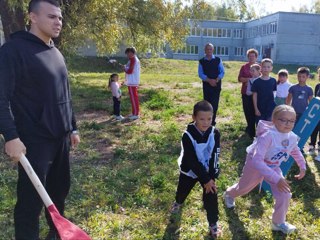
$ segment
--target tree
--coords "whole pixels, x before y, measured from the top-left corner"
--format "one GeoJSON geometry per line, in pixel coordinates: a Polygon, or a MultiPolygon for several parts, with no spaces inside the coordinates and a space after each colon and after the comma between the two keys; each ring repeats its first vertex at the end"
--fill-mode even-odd
{"type": "MultiPolygon", "coordinates": [[[[172,49],[177,49],[183,45],[185,37],[188,33],[189,28],[187,24],[187,19],[211,19],[234,20],[251,17],[248,12],[247,8],[243,8],[244,0],[225,0],[226,4],[219,5],[214,7],[203,0],[193,0],[191,7],[186,7],[181,0],[69,0],[59,0],[61,4],[64,18],[63,22],[64,26],[61,35],[55,42],[65,51],[74,51],[90,40],[96,44],[99,54],[112,54],[117,52],[121,44],[136,46],[140,52],[145,52],[149,51],[156,52],[162,51],[165,44],[169,43],[172,49]],[[237,6],[239,10],[242,5],[241,11],[235,10],[237,6]]],[[[0,13],[4,28],[6,39],[8,39],[9,34],[15,30],[24,29],[26,25],[24,20],[27,6],[29,0],[0,0],[0,13]]]]}
{"type": "Polygon", "coordinates": [[[11,33],[25,28],[25,17],[23,8],[24,4],[23,0],[10,0],[12,1],[6,0],[0,0],[0,13],[4,34],[6,42],[8,40],[11,33]]]}
{"type": "MultiPolygon", "coordinates": [[[[116,52],[119,48],[120,44],[135,45],[141,53],[151,50],[156,52],[163,48],[165,43],[169,43],[174,48],[181,46],[184,38],[187,34],[187,28],[186,24],[187,15],[180,0],[172,1],[152,0],[60,0],[63,11],[64,21],[64,26],[60,37],[57,42],[65,51],[74,51],[88,40],[94,41],[100,54],[111,54],[116,52]]],[[[25,19],[26,6],[29,0],[1,0],[0,14],[3,22],[5,35],[7,40],[10,33],[16,30],[23,29],[25,26],[24,17],[25,19]],[[19,20],[18,24],[14,25],[15,19],[19,20]]]]}
{"type": "Polygon", "coordinates": [[[320,13],[320,0],[316,0],[314,3],[314,7],[313,5],[312,10],[313,8],[315,13],[320,13]]]}

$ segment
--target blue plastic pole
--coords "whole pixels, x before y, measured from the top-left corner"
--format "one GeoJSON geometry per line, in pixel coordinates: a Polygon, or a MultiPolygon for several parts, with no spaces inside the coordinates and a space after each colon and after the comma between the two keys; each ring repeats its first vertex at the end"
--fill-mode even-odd
{"type": "MultiPolygon", "coordinates": [[[[306,143],[308,139],[317,125],[320,119],[320,98],[316,97],[311,100],[307,108],[295,126],[293,130],[294,133],[298,135],[300,139],[299,138],[298,146],[302,149],[306,143]]],[[[282,171],[284,176],[287,174],[294,162],[294,160],[290,155],[290,157],[287,162],[282,162],[281,166],[280,167],[282,171]]],[[[262,188],[266,191],[272,192],[269,184],[264,181],[262,185],[262,188]]]]}

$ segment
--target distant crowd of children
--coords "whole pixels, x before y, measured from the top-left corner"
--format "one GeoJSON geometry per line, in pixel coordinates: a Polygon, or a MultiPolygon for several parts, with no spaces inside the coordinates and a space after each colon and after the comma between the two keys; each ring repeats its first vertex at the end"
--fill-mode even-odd
{"type": "MultiPolygon", "coordinates": [[[[292,194],[290,184],[283,175],[280,166],[282,162],[286,162],[291,155],[299,166],[299,173],[294,177],[299,180],[305,176],[306,164],[303,153],[298,146],[298,136],[292,130],[313,97],[313,89],[306,83],[311,71],[306,67],[300,67],[297,71],[298,84],[291,84],[288,78],[290,73],[285,69],[279,70],[277,80],[270,76],[273,66],[273,61],[268,58],[262,60],[261,64],[255,63],[250,66],[250,78],[247,83],[245,94],[252,97],[252,110],[255,115],[255,122],[257,126],[253,143],[247,147],[247,155],[245,165],[239,182],[227,188],[223,196],[224,202],[227,208],[235,208],[235,199],[248,193],[264,180],[270,185],[275,202],[272,216],[271,227],[272,231],[280,231],[285,234],[289,234],[296,230],[295,226],[286,221],[286,216],[292,194]]],[[[180,173],[175,199],[171,212],[175,213],[179,212],[185,200],[196,183],[199,182],[203,189],[202,198],[207,215],[210,235],[215,238],[219,237],[223,232],[218,222],[219,217],[216,181],[219,175],[220,133],[216,127],[210,124],[213,114],[212,104],[204,100],[195,104],[192,117],[194,121],[188,125],[181,142],[182,148],[178,162],[180,173]]],[[[309,149],[309,154],[313,154],[317,143],[320,153],[320,140],[316,143],[318,133],[320,139],[319,124],[312,134],[309,149]]],[[[320,82],[315,89],[315,96],[320,96],[320,82]]],[[[320,161],[320,155],[314,159],[320,161]]],[[[318,72],[320,81],[320,68],[318,72]]]]}
{"type": "MultiPolygon", "coordinates": [[[[246,148],[247,153],[246,160],[241,176],[238,182],[232,186],[227,188],[223,196],[224,202],[227,208],[235,208],[235,199],[248,193],[264,180],[270,185],[275,202],[270,229],[288,234],[296,230],[295,226],[285,221],[292,194],[290,184],[283,175],[280,167],[281,163],[287,161],[291,155],[299,166],[299,173],[294,177],[299,180],[305,176],[306,164],[303,153],[298,146],[298,136],[292,130],[313,97],[313,89],[306,84],[311,71],[306,67],[300,67],[297,71],[298,83],[293,84],[288,80],[289,73],[285,68],[278,71],[277,80],[269,75],[273,69],[273,60],[266,58],[259,63],[250,64],[250,77],[247,81],[244,93],[251,103],[245,109],[254,113],[254,121],[257,127],[254,133],[255,138],[252,144],[246,148]]],[[[203,189],[202,198],[207,215],[210,235],[215,238],[221,236],[222,230],[218,222],[219,218],[217,188],[216,181],[220,172],[219,164],[220,144],[220,132],[212,123],[214,112],[212,105],[204,99],[194,105],[192,117],[193,121],[188,125],[181,139],[181,152],[178,162],[180,173],[174,203],[171,209],[172,214],[178,213],[193,187],[199,182],[203,189]]],[[[137,89],[139,84],[140,66],[139,61],[135,54],[135,48],[129,48],[125,51],[130,61],[123,68],[126,74],[126,84],[128,88],[132,105],[132,114],[129,118],[133,120],[139,118],[139,103],[137,89]]],[[[108,85],[112,92],[113,98],[113,111],[116,121],[125,119],[120,113],[121,87],[118,74],[111,74],[108,85]]],[[[320,140],[316,142],[318,134],[320,139],[319,124],[312,134],[309,149],[309,154],[314,154],[316,143],[320,154],[320,140]]],[[[314,96],[320,96],[320,83],[315,86],[314,96]]],[[[254,53],[257,57],[257,52],[250,49],[247,56],[254,53]]],[[[252,128],[248,133],[253,140],[252,128]]],[[[314,159],[320,160],[320,155],[314,159]]],[[[320,81],[320,67],[318,73],[320,81]]],[[[245,115],[247,120],[249,115],[245,115]]]]}

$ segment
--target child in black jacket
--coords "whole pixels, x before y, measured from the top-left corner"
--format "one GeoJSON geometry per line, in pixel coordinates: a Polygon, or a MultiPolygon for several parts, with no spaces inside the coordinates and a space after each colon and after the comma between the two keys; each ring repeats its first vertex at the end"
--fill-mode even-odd
{"type": "Polygon", "coordinates": [[[180,171],[179,181],[174,204],[171,211],[174,213],[179,211],[181,206],[196,183],[199,182],[203,189],[203,199],[204,207],[207,213],[207,217],[209,224],[210,233],[212,237],[217,237],[221,234],[221,230],[218,224],[218,208],[217,189],[215,181],[219,174],[220,133],[215,127],[211,126],[213,111],[211,104],[206,101],[201,101],[196,103],[193,110],[193,122],[188,125],[187,128],[182,137],[182,147],[181,154],[178,160],[180,171]]]}

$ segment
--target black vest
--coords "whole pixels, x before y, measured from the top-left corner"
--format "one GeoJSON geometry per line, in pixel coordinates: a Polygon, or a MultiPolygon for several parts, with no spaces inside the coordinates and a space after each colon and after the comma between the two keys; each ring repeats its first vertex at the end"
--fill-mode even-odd
{"type": "Polygon", "coordinates": [[[199,62],[202,66],[204,74],[209,78],[211,79],[215,79],[218,77],[219,73],[219,67],[220,61],[221,61],[219,57],[215,57],[210,60],[203,58],[199,60],[199,62]]]}

